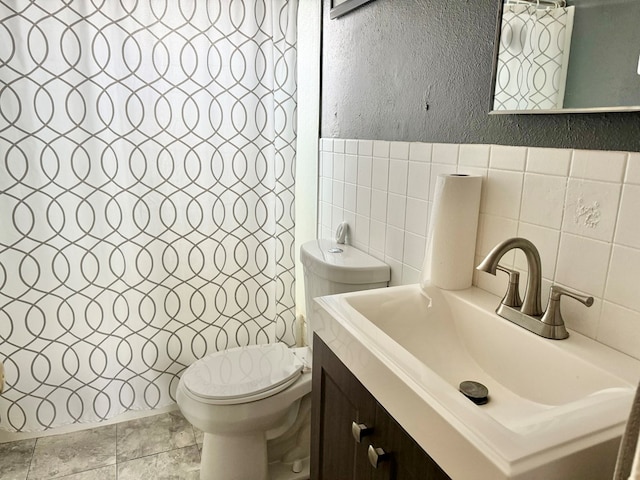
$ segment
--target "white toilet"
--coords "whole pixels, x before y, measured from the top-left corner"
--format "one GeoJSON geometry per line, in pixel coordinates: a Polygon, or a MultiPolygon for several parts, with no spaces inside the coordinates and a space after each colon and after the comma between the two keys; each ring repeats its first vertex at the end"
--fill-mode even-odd
{"type": "MultiPolygon", "coordinates": [[[[309,478],[309,450],[311,367],[311,351],[309,347],[290,348],[282,343],[235,348],[210,354],[193,363],[182,375],[176,393],[177,402],[185,418],[193,425],[204,432],[200,476],[201,480],[305,480],[309,478]]],[[[312,299],[318,296],[375,288],[387,287],[391,272],[388,265],[348,245],[340,245],[328,240],[315,240],[302,245],[300,255],[304,270],[307,311],[307,344],[311,346],[312,299]]]]}

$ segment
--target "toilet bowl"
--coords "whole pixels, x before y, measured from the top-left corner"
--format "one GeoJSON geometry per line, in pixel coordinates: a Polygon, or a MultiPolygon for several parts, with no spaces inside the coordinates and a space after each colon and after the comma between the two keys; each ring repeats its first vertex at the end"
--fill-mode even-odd
{"type": "MultiPolygon", "coordinates": [[[[186,419],[194,426],[204,432],[200,473],[201,480],[303,480],[309,479],[309,440],[311,369],[311,347],[289,347],[281,343],[234,348],[210,354],[198,360],[186,369],[177,386],[176,399],[179,407],[186,419]]],[[[317,240],[301,246],[301,259],[304,268],[307,309],[307,344],[311,345],[311,300],[318,296],[387,286],[390,273],[388,265],[348,245],[339,245],[327,240],[317,240]]]]}

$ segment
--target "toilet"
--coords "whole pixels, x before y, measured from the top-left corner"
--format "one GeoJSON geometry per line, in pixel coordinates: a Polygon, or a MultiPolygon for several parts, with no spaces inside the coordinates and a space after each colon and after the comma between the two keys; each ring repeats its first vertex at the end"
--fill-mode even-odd
{"type": "Polygon", "coordinates": [[[281,343],[239,347],[213,353],[198,360],[186,369],[179,382],[176,394],[177,403],[185,418],[194,426],[204,432],[200,473],[201,480],[303,480],[309,479],[309,441],[310,419],[312,307],[313,297],[376,288],[387,287],[391,271],[388,265],[348,245],[339,245],[329,240],[315,240],[301,245],[300,258],[303,265],[307,311],[307,347],[289,347],[281,343]]]}

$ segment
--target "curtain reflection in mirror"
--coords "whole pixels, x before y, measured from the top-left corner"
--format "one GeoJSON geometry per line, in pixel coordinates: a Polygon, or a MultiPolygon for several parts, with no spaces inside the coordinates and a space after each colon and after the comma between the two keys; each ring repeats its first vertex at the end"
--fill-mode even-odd
{"type": "Polygon", "coordinates": [[[518,1],[505,3],[502,16],[502,23],[497,66],[494,105],[494,110],[542,110],[563,108],[563,103],[575,7],[549,6],[547,2],[532,2],[518,1]]]}

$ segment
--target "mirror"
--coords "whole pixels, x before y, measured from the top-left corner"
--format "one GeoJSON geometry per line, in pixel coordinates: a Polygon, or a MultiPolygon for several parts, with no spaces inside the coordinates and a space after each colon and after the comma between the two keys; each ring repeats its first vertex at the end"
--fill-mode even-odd
{"type": "Polygon", "coordinates": [[[501,0],[498,15],[492,86],[491,114],[640,111],[640,0],[528,0],[501,0]]]}

